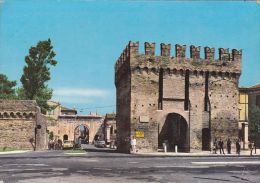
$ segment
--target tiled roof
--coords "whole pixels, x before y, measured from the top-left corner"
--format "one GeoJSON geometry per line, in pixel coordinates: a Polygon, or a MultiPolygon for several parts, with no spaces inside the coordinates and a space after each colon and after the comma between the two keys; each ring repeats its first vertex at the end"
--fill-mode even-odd
{"type": "Polygon", "coordinates": [[[114,113],[107,113],[106,116],[107,119],[114,119],[116,116],[116,114],[114,113]]]}
{"type": "Polygon", "coordinates": [[[64,107],[65,106],[61,106],[61,111],[73,111],[77,112],[77,110],[64,107]]]}
{"type": "Polygon", "coordinates": [[[256,84],[258,85],[255,85],[251,87],[248,88],[252,89],[260,89],[260,84],[256,84]]]}

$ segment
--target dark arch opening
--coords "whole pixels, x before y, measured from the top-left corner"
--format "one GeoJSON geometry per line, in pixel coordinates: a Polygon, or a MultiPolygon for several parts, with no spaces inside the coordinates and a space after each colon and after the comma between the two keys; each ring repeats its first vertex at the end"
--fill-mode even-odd
{"type": "Polygon", "coordinates": [[[203,128],[202,131],[202,150],[207,151],[211,150],[210,149],[210,129],[208,128],[203,128]]]}
{"type": "Polygon", "coordinates": [[[66,133],[63,137],[63,141],[68,140],[68,135],[66,133]]]}
{"type": "Polygon", "coordinates": [[[162,148],[162,144],[167,142],[169,151],[174,151],[176,144],[178,147],[178,151],[181,152],[189,152],[189,143],[188,137],[189,139],[188,132],[188,126],[187,122],[184,118],[184,117],[179,114],[175,113],[171,113],[167,115],[165,122],[160,132],[159,133],[159,138],[158,140],[159,144],[159,148],[162,148]]]}

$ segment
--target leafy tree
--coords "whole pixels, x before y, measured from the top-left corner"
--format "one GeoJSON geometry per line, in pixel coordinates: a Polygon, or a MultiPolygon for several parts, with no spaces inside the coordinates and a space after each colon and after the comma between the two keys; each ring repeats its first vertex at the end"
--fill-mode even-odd
{"type": "Polygon", "coordinates": [[[29,54],[25,58],[26,65],[23,70],[23,74],[20,80],[23,86],[23,90],[20,90],[21,94],[23,94],[26,99],[32,100],[36,100],[38,105],[41,107],[42,113],[46,113],[46,111],[52,109],[47,105],[47,101],[51,99],[52,95],[52,89],[48,88],[47,81],[51,80],[50,73],[50,66],[56,66],[57,62],[54,58],[56,54],[53,50],[53,47],[50,39],[43,41],[39,41],[36,46],[29,49],[29,54]]]}
{"type": "Polygon", "coordinates": [[[0,74],[0,99],[14,99],[16,98],[15,91],[14,87],[16,86],[16,81],[9,81],[6,75],[2,74],[0,74]]]}
{"type": "Polygon", "coordinates": [[[259,125],[260,127],[260,108],[255,105],[253,105],[249,110],[249,125],[250,139],[253,140],[255,139],[255,135],[256,135],[258,129],[257,128],[259,125]]]}
{"type": "Polygon", "coordinates": [[[54,139],[54,135],[52,130],[49,134],[49,140],[53,140],[54,139]]]}

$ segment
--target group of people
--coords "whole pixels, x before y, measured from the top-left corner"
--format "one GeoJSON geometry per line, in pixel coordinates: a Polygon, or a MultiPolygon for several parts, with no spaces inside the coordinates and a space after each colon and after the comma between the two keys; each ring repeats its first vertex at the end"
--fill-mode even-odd
{"type": "MultiPolygon", "coordinates": [[[[213,153],[216,154],[217,154],[218,149],[220,153],[221,154],[225,154],[224,149],[224,141],[220,138],[219,140],[215,139],[213,145],[213,153]]],[[[235,140],[236,152],[239,156],[240,155],[241,147],[241,143],[240,139],[235,140]]],[[[227,142],[227,153],[230,154],[231,154],[231,145],[232,143],[230,139],[228,137],[227,142]]],[[[253,148],[254,150],[255,146],[254,142],[249,142],[249,145],[248,146],[250,151],[250,155],[252,156],[253,148]]]]}
{"type": "Polygon", "coordinates": [[[59,138],[58,140],[50,140],[48,144],[48,149],[51,150],[61,150],[62,148],[62,142],[59,138]]]}

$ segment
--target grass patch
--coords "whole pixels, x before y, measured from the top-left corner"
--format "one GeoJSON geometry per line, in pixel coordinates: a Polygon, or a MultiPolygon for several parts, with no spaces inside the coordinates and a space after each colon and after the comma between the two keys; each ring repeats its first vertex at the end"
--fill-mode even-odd
{"type": "Polygon", "coordinates": [[[20,149],[9,147],[0,147],[0,152],[4,152],[11,151],[19,150],[20,149]]]}
{"type": "Polygon", "coordinates": [[[76,150],[68,150],[63,153],[76,153],[74,154],[81,153],[86,153],[86,151],[84,150],[78,149],[74,149],[76,150]]]}

